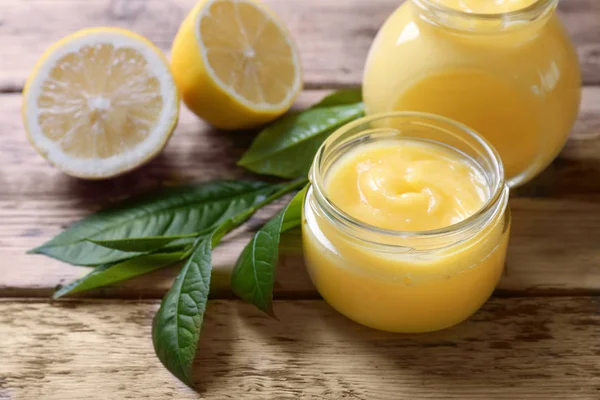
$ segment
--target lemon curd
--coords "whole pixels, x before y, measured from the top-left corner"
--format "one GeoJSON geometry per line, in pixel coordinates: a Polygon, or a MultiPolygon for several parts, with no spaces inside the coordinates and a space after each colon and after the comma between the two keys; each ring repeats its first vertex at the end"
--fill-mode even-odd
{"type": "Polygon", "coordinates": [[[516,186],[531,179],[548,165],[561,149],[575,120],[579,108],[581,80],[577,56],[555,12],[557,0],[409,0],[398,8],[383,25],[372,46],[365,67],[363,92],[367,113],[372,114],[397,110],[420,111],[442,115],[463,123],[485,136],[500,153],[509,185],[516,186]]]}
{"type": "Polygon", "coordinates": [[[513,12],[530,7],[535,4],[538,0],[433,0],[432,3],[440,6],[471,13],[492,14],[513,12]]]}
{"type": "Polygon", "coordinates": [[[491,295],[502,273],[509,232],[508,191],[504,183],[501,161],[493,148],[466,127],[441,117],[418,113],[395,113],[362,119],[340,129],[325,142],[317,154],[311,173],[311,184],[304,204],[303,243],[307,267],[312,280],[324,299],[341,313],[358,322],[377,329],[398,332],[419,332],[437,330],[459,323],[475,312],[491,295]]]}
{"type": "Polygon", "coordinates": [[[332,202],[349,215],[371,225],[391,230],[416,231],[431,230],[445,227],[461,221],[474,214],[486,200],[488,192],[484,177],[474,164],[459,154],[439,145],[407,139],[382,141],[358,147],[339,159],[328,174],[325,181],[325,190],[332,202]]]}

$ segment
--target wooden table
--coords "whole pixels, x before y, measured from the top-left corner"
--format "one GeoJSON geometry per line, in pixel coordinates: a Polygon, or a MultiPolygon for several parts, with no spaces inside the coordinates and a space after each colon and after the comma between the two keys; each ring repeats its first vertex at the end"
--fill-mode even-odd
{"type": "MultiPolygon", "coordinates": [[[[73,267],[39,256],[25,256],[25,251],[49,239],[70,223],[115,200],[166,183],[245,176],[234,164],[252,138],[215,131],[184,109],[176,133],[163,154],[149,165],[123,177],[103,182],[87,182],[69,178],[47,164],[27,143],[20,119],[21,88],[37,57],[50,43],[75,30],[88,26],[115,25],[134,29],[168,51],[178,25],[195,0],[2,0],[0,6],[0,298],[0,399],[8,399],[324,399],[600,399],[600,127],[600,45],[600,0],[562,0],[559,11],[579,51],[584,78],[582,111],[567,146],[552,166],[533,182],[515,193],[511,201],[514,223],[506,271],[495,297],[470,320],[452,329],[427,335],[394,335],[363,328],[340,316],[319,298],[305,272],[297,246],[298,237],[288,236],[277,276],[275,309],[281,320],[276,322],[232,297],[227,286],[229,271],[249,233],[265,214],[228,239],[216,252],[214,285],[196,363],[200,395],[188,389],[167,372],[154,355],[150,337],[150,322],[176,271],[168,269],[69,301],[50,304],[48,298],[55,286],[85,274],[86,268],[73,267]]],[[[300,107],[315,101],[330,89],[360,85],[365,55],[378,28],[400,0],[271,0],[267,1],[287,21],[298,42],[304,62],[306,89],[298,101],[300,107]]]]}

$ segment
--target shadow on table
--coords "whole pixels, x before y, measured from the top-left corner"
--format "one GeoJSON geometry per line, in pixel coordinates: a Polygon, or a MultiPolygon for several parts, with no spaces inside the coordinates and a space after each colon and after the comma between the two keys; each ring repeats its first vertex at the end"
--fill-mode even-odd
{"type": "Polygon", "coordinates": [[[205,324],[196,366],[200,390],[212,392],[218,387],[230,387],[233,395],[238,389],[240,393],[252,392],[269,394],[302,395],[333,399],[344,398],[386,399],[409,398],[426,393],[444,398],[490,398],[512,395],[522,398],[528,394],[545,398],[563,398],[580,390],[595,390],[582,384],[600,373],[598,365],[588,370],[580,370],[581,360],[600,353],[600,345],[590,342],[590,329],[600,326],[600,317],[589,320],[590,315],[598,315],[598,304],[584,298],[575,305],[568,299],[557,299],[545,305],[546,300],[524,298],[520,299],[494,299],[467,322],[440,332],[410,335],[386,333],[360,326],[340,315],[320,300],[276,302],[275,310],[281,321],[272,320],[242,303],[216,302],[220,313],[205,324]]]}
{"type": "Polygon", "coordinates": [[[254,136],[254,132],[223,132],[210,127],[186,110],[182,110],[183,117],[165,149],[153,159],[144,165],[120,176],[114,178],[95,181],[85,180],[70,177],[48,167],[53,188],[58,187],[64,195],[70,198],[78,198],[95,206],[167,185],[181,184],[206,181],[214,179],[239,177],[244,175],[244,170],[236,166],[236,162],[241,156],[254,136]]]}

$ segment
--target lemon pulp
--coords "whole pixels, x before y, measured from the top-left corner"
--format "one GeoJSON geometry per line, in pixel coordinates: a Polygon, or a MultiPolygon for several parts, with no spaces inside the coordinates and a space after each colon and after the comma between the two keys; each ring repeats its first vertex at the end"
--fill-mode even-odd
{"type": "Polygon", "coordinates": [[[160,84],[157,78],[151,75],[147,69],[147,61],[137,52],[130,48],[116,48],[110,44],[97,44],[92,46],[85,46],[76,53],[69,53],[58,61],[43,84],[40,95],[37,101],[40,111],[38,119],[44,135],[59,145],[65,153],[78,158],[107,158],[132,150],[149,135],[156,123],[164,102],[158,93],[160,84]]]}
{"type": "Polygon", "coordinates": [[[96,28],[78,32],[60,41],[48,50],[41,59],[26,84],[24,92],[23,115],[26,129],[30,140],[36,149],[52,163],[67,173],[82,178],[106,178],[128,171],[149,160],[163,148],[171,134],[178,117],[178,94],[166,61],[158,49],[144,38],[129,31],[113,28],[96,28]]]}
{"type": "Polygon", "coordinates": [[[211,69],[222,83],[248,102],[261,106],[277,105],[285,102],[296,79],[296,70],[293,51],[284,33],[271,18],[258,8],[250,3],[241,2],[219,1],[212,3],[200,20],[200,37],[206,48],[206,58],[211,69]],[[219,23],[225,18],[231,20],[231,24],[219,23]]]}
{"type": "Polygon", "coordinates": [[[218,128],[227,129],[238,129],[254,127],[268,122],[287,112],[302,87],[300,61],[295,45],[283,22],[264,4],[255,0],[202,0],[190,13],[180,27],[172,48],[172,67],[177,85],[187,106],[196,114],[218,128]]]}

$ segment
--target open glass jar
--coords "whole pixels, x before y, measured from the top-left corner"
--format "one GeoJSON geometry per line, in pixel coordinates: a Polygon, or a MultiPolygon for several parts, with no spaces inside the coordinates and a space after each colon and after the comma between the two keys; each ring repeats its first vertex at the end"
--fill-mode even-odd
{"type": "Polygon", "coordinates": [[[581,79],[576,53],[555,12],[558,0],[510,0],[492,1],[470,0],[409,0],[397,9],[383,25],[373,43],[366,63],[363,84],[363,95],[368,115],[392,111],[420,111],[442,115],[465,124],[486,137],[501,154],[509,186],[517,186],[531,179],[545,168],[557,155],[563,146],[576,118],[579,109],[581,79]]]}
{"type": "Polygon", "coordinates": [[[303,245],[306,264],[313,283],[326,301],[344,315],[364,325],[383,330],[397,332],[418,332],[438,330],[461,322],[479,309],[492,293],[502,273],[508,241],[510,222],[508,203],[509,191],[504,180],[502,164],[497,153],[489,143],[465,126],[443,117],[421,113],[399,112],[360,119],[341,128],[325,141],[316,155],[310,174],[311,185],[307,193],[303,209],[303,245]],[[487,188],[487,200],[477,212],[462,221],[440,229],[424,231],[396,231],[367,224],[349,215],[333,202],[326,183],[332,166],[346,154],[378,141],[412,140],[438,144],[457,151],[476,165],[482,172],[487,188]]]}

